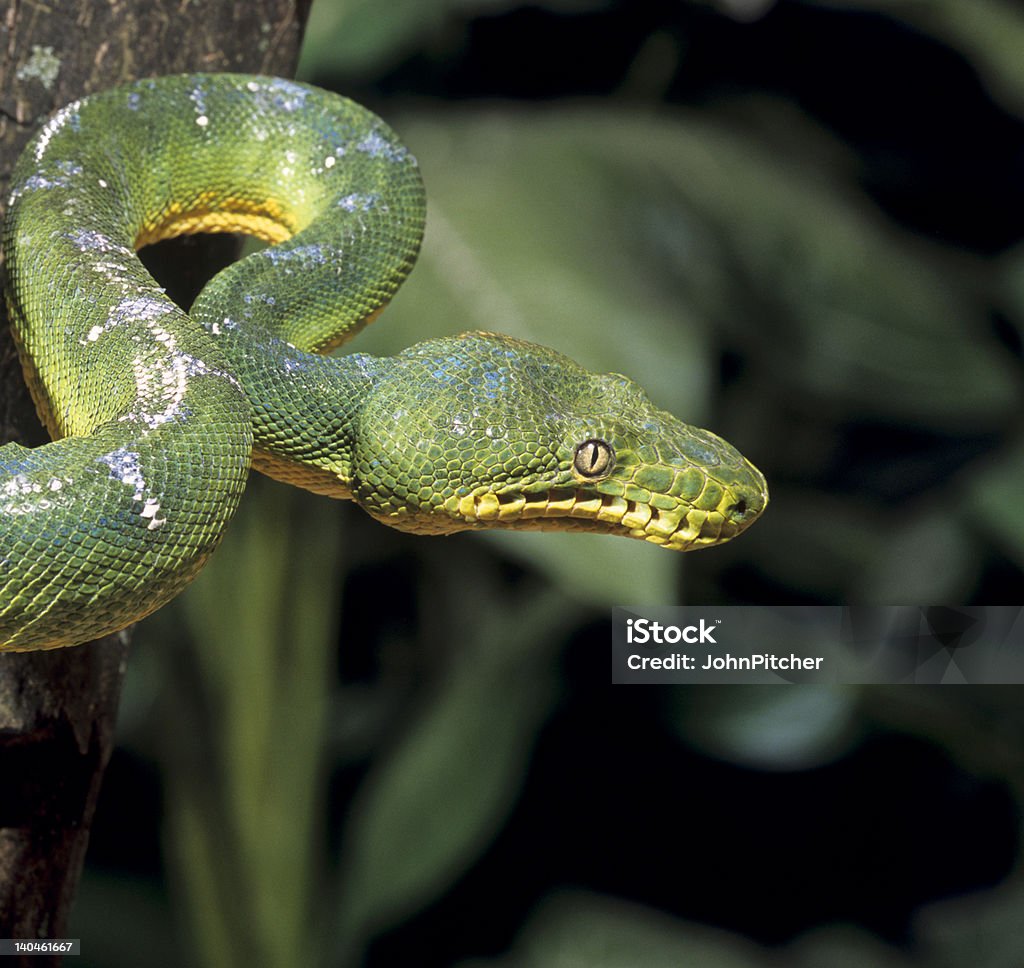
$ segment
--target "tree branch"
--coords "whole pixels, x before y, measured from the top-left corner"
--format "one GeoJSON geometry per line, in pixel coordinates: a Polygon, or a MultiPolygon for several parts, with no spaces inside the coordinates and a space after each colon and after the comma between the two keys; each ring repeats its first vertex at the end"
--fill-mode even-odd
{"type": "MultiPolygon", "coordinates": [[[[103,773],[112,748],[118,698],[126,666],[129,636],[125,633],[86,645],[52,652],[0,654],[0,938],[62,937],[85,856],[89,829],[103,773]]],[[[211,0],[199,6],[178,0],[114,0],[100,5],[92,0],[10,0],[0,30],[0,189],[4,197],[14,161],[40,119],[71,99],[138,77],[186,71],[245,71],[289,75],[293,72],[310,0],[211,0]]],[[[27,395],[4,316],[0,331],[0,442],[13,440],[36,446],[45,438],[27,395]]],[[[32,958],[10,962],[38,966],[59,963],[59,958],[32,958]]]]}

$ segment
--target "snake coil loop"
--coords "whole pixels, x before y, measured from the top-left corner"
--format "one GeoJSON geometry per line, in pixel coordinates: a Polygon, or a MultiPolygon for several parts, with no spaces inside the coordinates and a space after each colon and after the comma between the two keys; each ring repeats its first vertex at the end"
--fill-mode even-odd
{"type": "Polygon", "coordinates": [[[551,349],[488,332],[425,340],[392,357],[323,357],[377,317],[412,268],[423,233],[425,202],[417,161],[382,120],[345,98],[276,77],[199,74],[145,80],[68,104],[44,124],[13,170],[4,234],[8,307],[27,382],[54,442],[32,451],[11,443],[0,449],[0,652],[69,646],[119,630],[165,604],[190,582],[218,544],[244,490],[250,466],[291,483],[356,502],[377,519],[404,530],[433,534],[488,527],[598,532],[639,538],[678,551],[727,542],[754,521],[768,501],[764,477],[727,442],[655,408],[641,388],[621,375],[595,375],[551,349]],[[170,301],[135,255],[144,244],[192,232],[243,232],[273,244],[215,275],[187,314],[170,301]]]}

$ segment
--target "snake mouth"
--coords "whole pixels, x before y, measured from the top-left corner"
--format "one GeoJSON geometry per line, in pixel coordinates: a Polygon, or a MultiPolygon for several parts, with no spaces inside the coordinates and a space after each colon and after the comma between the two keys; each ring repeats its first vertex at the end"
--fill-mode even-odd
{"type": "Polygon", "coordinates": [[[643,539],[671,550],[688,551],[724,543],[741,533],[759,516],[767,502],[766,494],[756,500],[725,489],[717,507],[704,509],[670,498],[650,503],[578,488],[568,488],[536,492],[476,493],[459,498],[447,509],[452,516],[463,521],[462,528],[509,528],[519,530],[556,530],[613,534],[643,539]]]}

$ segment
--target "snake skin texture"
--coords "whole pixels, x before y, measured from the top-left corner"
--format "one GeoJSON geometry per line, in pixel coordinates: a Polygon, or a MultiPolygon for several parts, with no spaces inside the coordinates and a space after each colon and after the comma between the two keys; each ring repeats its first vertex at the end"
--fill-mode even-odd
{"type": "Polygon", "coordinates": [[[8,306],[27,381],[54,443],[31,450],[12,443],[0,448],[0,651],[72,646],[122,628],[163,605],[189,583],[216,547],[242,495],[250,466],[310,490],[356,501],[375,518],[405,531],[439,533],[486,527],[595,531],[637,537],[677,551],[719,544],[742,532],[768,504],[764,477],[729,444],[654,407],[642,389],[622,375],[592,374],[553,350],[492,333],[430,339],[389,358],[324,356],[378,315],[413,266],[422,236],[426,203],[416,160],[381,120],[355,103],[309,86],[276,78],[222,74],[152,78],[68,104],[42,127],[14,169],[4,233],[8,306]],[[244,232],[273,244],[218,273],[187,314],[168,299],[134,254],[148,243],[189,232],[244,232]]]}

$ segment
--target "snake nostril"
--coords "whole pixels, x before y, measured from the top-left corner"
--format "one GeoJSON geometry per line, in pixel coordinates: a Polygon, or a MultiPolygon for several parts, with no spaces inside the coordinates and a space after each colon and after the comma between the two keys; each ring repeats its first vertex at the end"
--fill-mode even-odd
{"type": "Polygon", "coordinates": [[[748,509],[748,504],[745,498],[741,498],[729,508],[729,514],[732,518],[742,520],[746,514],[748,509]]]}

